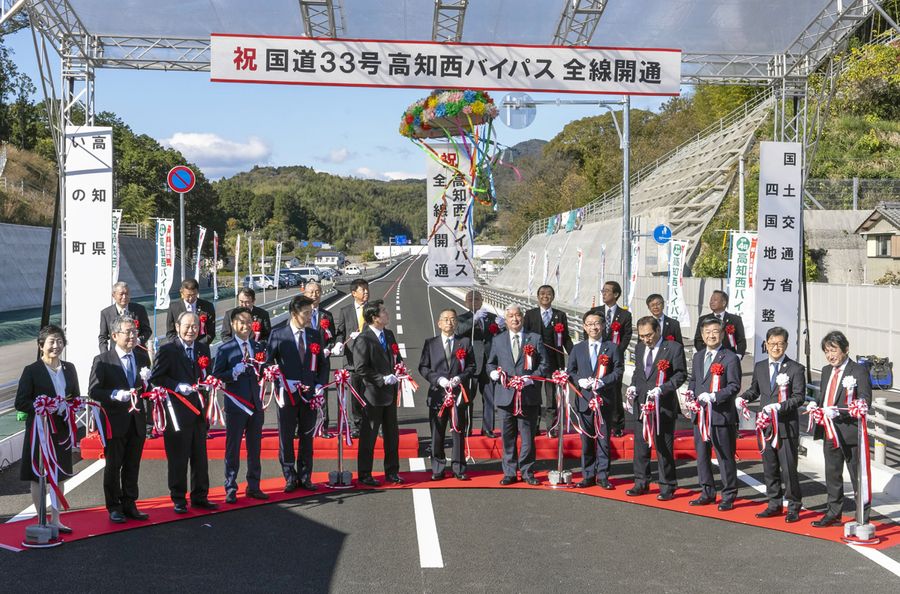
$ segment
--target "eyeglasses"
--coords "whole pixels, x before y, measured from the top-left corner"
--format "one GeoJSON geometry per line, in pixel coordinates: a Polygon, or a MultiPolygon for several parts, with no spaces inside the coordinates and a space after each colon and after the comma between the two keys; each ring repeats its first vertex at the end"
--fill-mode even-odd
{"type": "Polygon", "coordinates": [[[119,334],[134,335],[138,335],[138,331],[135,329],[131,329],[127,330],[121,330],[115,333],[119,334]]]}
{"type": "Polygon", "coordinates": [[[594,321],[596,322],[584,322],[584,326],[587,327],[598,327],[602,326],[602,323],[598,321],[594,321]]]}
{"type": "Polygon", "coordinates": [[[769,348],[775,349],[782,348],[782,349],[786,347],[786,343],[784,342],[767,342],[766,345],[769,348]]]}

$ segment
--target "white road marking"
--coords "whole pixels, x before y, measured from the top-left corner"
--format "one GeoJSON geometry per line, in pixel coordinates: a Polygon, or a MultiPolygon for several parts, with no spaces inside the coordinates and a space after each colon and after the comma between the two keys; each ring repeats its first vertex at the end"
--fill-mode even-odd
{"type": "Polygon", "coordinates": [[[398,348],[400,349],[400,353],[404,360],[407,358],[407,354],[406,347],[405,343],[398,343],[398,348]]]}
{"type": "Polygon", "coordinates": [[[396,328],[396,334],[403,334],[403,329],[402,325],[397,325],[396,328]]]}
{"type": "MultiPolygon", "coordinates": [[[[443,568],[444,565],[436,525],[431,497],[429,489],[412,489],[420,562],[421,568],[443,568]]],[[[425,471],[425,465],[424,458],[412,458],[410,462],[410,470],[415,471],[425,471]]]]}
{"type": "MultiPolygon", "coordinates": [[[[851,549],[856,551],[900,578],[900,563],[876,549],[872,549],[865,546],[855,545],[848,545],[851,549]]],[[[420,544],[420,558],[421,556],[421,542],[420,544]]]]}
{"type": "Polygon", "coordinates": [[[395,317],[396,317],[396,320],[399,321],[402,319],[401,314],[398,307],[398,311],[395,317]]]}
{"type": "MultiPolygon", "coordinates": [[[[105,459],[99,459],[77,474],[63,483],[64,494],[68,494],[92,477],[96,473],[105,468],[105,459]]],[[[37,512],[33,504],[6,522],[9,523],[34,518],[37,512]]],[[[48,493],[47,498],[47,507],[50,508],[50,498],[48,493]]]]}

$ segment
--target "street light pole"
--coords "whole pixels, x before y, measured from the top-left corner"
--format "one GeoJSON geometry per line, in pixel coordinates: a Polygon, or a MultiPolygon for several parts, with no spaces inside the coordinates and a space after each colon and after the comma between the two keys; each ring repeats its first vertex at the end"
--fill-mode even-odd
{"type": "Polygon", "coordinates": [[[631,281],[630,274],[632,265],[631,260],[631,245],[632,235],[630,215],[630,97],[626,95],[623,99],[623,123],[621,137],[621,146],[623,154],[623,266],[623,298],[628,299],[631,281]]]}

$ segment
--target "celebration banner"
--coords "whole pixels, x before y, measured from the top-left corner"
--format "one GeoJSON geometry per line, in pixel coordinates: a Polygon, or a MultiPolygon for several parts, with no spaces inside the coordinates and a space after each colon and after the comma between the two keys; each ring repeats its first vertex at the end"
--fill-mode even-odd
{"type": "Polygon", "coordinates": [[[582,269],[583,257],[583,250],[580,248],[577,249],[576,264],[576,270],[575,285],[573,299],[573,303],[577,305],[578,300],[580,291],[581,273],[582,269]]]}
{"type": "Polygon", "coordinates": [[[669,245],[669,262],[667,283],[666,316],[679,321],[681,326],[691,326],[690,315],[685,300],[683,289],[683,278],[684,262],[689,242],[680,240],[670,240],[669,245]]]}
{"type": "Polygon", "coordinates": [[[156,296],[154,310],[169,309],[170,299],[169,293],[171,289],[174,277],[174,219],[158,219],[156,231],[156,296]]]}
{"type": "Polygon", "coordinates": [[[118,282],[120,262],[119,232],[123,211],[120,209],[112,209],[112,232],[111,249],[112,271],[112,284],[118,282]]]}
{"type": "Polygon", "coordinates": [[[239,271],[240,253],[241,237],[238,233],[236,240],[235,246],[234,263],[234,280],[235,302],[237,305],[237,293],[240,287],[239,280],[239,271]]]}
{"type": "Polygon", "coordinates": [[[465,181],[453,170],[468,171],[472,165],[464,152],[450,144],[438,144],[433,147],[441,161],[429,158],[426,163],[426,188],[429,236],[426,268],[429,285],[467,287],[475,283],[475,270],[472,258],[474,251],[473,227],[469,224],[474,198],[465,181]]]}
{"type": "Polygon", "coordinates": [[[205,238],[206,230],[203,226],[198,226],[198,241],[196,253],[195,263],[194,280],[200,281],[202,246],[205,238]]]}
{"type": "Polygon", "coordinates": [[[748,345],[754,345],[755,315],[755,284],[754,280],[756,271],[758,236],[757,232],[732,232],[729,265],[728,288],[729,302],[728,311],[740,316],[744,322],[745,333],[748,345]]]}
{"type": "Polygon", "coordinates": [[[278,242],[276,245],[275,256],[275,274],[274,281],[276,288],[280,286],[281,260],[282,256],[282,243],[278,242]]]}
{"type": "Polygon", "coordinates": [[[549,275],[549,251],[545,248],[543,256],[543,269],[542,284],[545,285],[547,284],[549,275]]]}
{"type": "Polygon", "coordinates": [[[252,263],[253,265],[252,254],[252,238],[248,234],[247,238],[248,258],[248,269],[249,281],[248,286],[253,289],[253,270],[252,263]]]}
{"type": "Polygon", "coordinates": [[[217,232],[214,231],[213,236],[213,263],[212,267],[213,281],[213,300],[219,300],[217,275],[218,269],[218,249],[219,241],[217,232]]]}
{"type": "Polygon", "coordinates": [[[534,294],[533,283],[535,275],[535,271],[537,254],[533,251],[529,251],[528,278],[528,294],[530,295],[534,294]]]}
{"type": "Polygon", "coordinates": [[[599,266],[598,275],[598,291],[597,296],[602,300],[602,289],[605,283],[606,259],[606,244],[601,244],[600,262],[599,266]]]}

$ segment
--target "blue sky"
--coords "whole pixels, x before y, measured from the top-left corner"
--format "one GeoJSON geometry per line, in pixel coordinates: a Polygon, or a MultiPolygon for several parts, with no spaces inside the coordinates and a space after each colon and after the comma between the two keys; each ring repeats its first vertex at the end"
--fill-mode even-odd
{"type": "MultiPolygon", "coordinates": [[[[106,69],[97,71],[95,89],[96,111],[115,111],[135,132],[149,135],[165,145],[179,149],[191,161],[197,163],[208,177],[215,179],[257,166],[303,165],[336,174],[378,179],[424,177],[426,156],[398,132],[400,117],[407,106],[428,93],[418,89],[357,89],[246,84],[210,83],[208,73],[162,72],[106,69]]],[[[517,131],[495,122],[498,142],[508,145],[535,138],[549,141],[570,121],[601,113],[599,108],[590,106],[539,106],[535,121],[530,127],[517,131]]],[[[13,51],[16,64],[38,84],[37,69],[30,32],[22,31],[3,40],[13,51]]],[[[633,107],[656,110],[667,98],[634,98],[633,107]]],[[[534,99],[556,99],[556,94],[536,93],[534,99]]],[[[493,91],[492,95],[498,103],[505,94],[493,91]]],[[[560,95],[560,99],[586,98],[582,96],[560,95]]]]}

